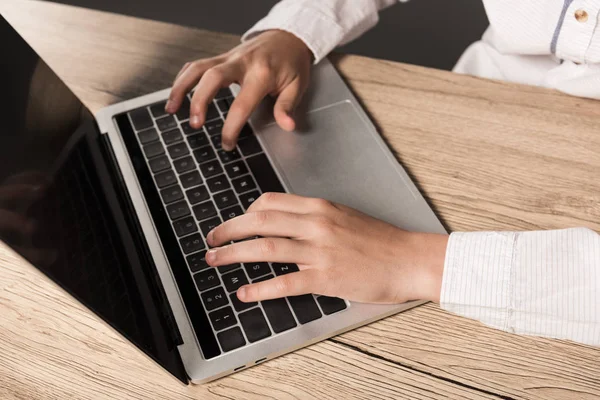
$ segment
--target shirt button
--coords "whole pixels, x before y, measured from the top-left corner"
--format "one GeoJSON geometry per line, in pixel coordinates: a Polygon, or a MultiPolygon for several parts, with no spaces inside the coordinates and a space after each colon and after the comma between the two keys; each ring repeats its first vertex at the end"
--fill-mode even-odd
{"type": "Polygon", "coordinates": [[[585,23],[588,19],[588,14],[585,10],[581,9],[577,9],[579,10],[576,10],[574,15],[575,17],[578,22],[585,23]]]}

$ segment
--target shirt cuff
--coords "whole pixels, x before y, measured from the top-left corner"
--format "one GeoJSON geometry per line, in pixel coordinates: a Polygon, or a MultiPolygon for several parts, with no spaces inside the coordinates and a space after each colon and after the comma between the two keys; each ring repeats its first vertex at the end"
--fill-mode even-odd
{"type": "Polygon", "coordinates": [[[515,262],[515,255],[516,243],[519,233],[515,232],[475,232],[467,233],[458,232],[450,234],[446,255],[440,298],[440,306],[446,310],[469,318],[476,319],[490,326],[504,330],[511,330],[510,319],[512,280],[513,267],[515,262]]]}
{"type": "Polygon", "coordinates": [[[313,54],[315,65],[337,46],[344,39],[344,30],[340,25],[317,10],[306,7],[306,5],[298,4],[280,3],[274,7],[268,15],[257,23],[248,31],[242,37],[242,41],[246,41],[267,30],[278,29],[292,34],[304,42],[313,54]],[[322,32],[328,32],[324,36],[322,32]]]}

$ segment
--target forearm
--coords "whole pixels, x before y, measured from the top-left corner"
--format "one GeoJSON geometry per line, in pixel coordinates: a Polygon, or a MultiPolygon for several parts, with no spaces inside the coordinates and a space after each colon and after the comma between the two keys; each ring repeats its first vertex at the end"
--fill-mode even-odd
{"type": "Polygon", "coordinates": [[[399,0],[282,0],[271,10],[269,14],[243,35],[242,40],[246,40],[266,30],[277,29],[289,32],[301,39],[313,53],[315,63],[319,61],[336,47],[353,40],[375,25],[378,20],[378,11],[397,2],[399,0]]]}
{"type": "Polygon", "coordinates": [[[600,345],[600,236],[591,230],[578,228],[573,229],[539,232],[500,232],[454,233],[449,240],[446,254],[440,298],[441,306],[447,310],[482,322],[496,328],[516,333],[568,339],[594,345],[600,345]]]}

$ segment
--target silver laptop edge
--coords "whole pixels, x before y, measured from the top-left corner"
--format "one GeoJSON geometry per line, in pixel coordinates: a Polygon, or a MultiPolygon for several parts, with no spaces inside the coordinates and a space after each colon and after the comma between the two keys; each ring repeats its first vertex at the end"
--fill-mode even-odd
{"type": "MultiPolygon", "coordinates": [[[[342,137],[344,125],[324,136],[285,133],[272,122],[269,110],[270,104],[266,101],[249,121],[287,191],[304,195],[311,195],[341,202],[406,229],[442,233],[446,231],[378,133],[357,101],[329,61],[325,60],[313,68],[311,87],[301,108],[314,124],[351,122],[360,132],[342,137]],[[319,169],[314,150],[309,152],[314,140],[320,140],[325,149],[339,146],[339,141],[349,137],[355,146],[369,148],[380,156],[373,167],[379,173],[366,175],[357,170],[356,159],[348,159],[349,150],[319,169]],[[364,196],[351,195],[348,188],[374,181],[384,198],[373,198],[377,193],[363,191],[364,196]],[[298,166],[302,159],[313,166],[311,170],[298,166]],[[388,182],[387,187],[377,183],[380,176],[388,182]],[[322,186],[329,180],[339,184],[322,186]],[[332,117],[341,113],[339,121],[332,117]],[[380,204],[378,209],[369,204],[380,204]],[[343,170],[344,165],[354,165],[343,170]],[[396,205],[388,208],[387,203],[396,205]]],[[[311,322],[289,331],[278,334],[205,361],[188,315],[194,310],[186,310],[130,159],[114,119],[115,115],[167,99],[170,89],[166,89],[99,110],[96,117],[101,133],[108,135],[117,161],[163,285],[184,343],[178,349],[187,373],[193,383],[204,383],[226,375],[243,366],[250,367],[258,360],[273,358],[424,303],[416,301],[398,305],[379,305],[351,303],[347,310],[311,322]]],[[[236,95],[239,91],[239,86],[235,85],[231,88],[236,95]]],[[[318,126],[310,126],[309,130],[318,130],[318,126]]]]}

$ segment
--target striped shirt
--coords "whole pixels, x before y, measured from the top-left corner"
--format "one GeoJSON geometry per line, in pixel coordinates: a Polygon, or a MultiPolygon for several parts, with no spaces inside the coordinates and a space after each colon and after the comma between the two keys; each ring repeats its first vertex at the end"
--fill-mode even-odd
{"type": "MultiPolygon", "coordinates": [[[[443,308],[457,314],[476,319],[492,327],[516,333],[568,339],[600,347],[600,235],[586,227],[561,230],[532,232],[490,232],[452,233],[447,248],[440,301],[443,308]]],[[[574,95],[600,99],[600,1],[584,0],[483,0],[491,23],[482,39],[468,47],[453,71],[485,77],[554,88],[574,95]]],[[[288,31],[303,40],[313,53],[317,63],[337,46],[352,41],[378,22],[378,11],[397,2],[393,0],[283,0],[273,8],[269,14],[244,35],[243,40],[266,30],[277,29],[288,31]]]]}

